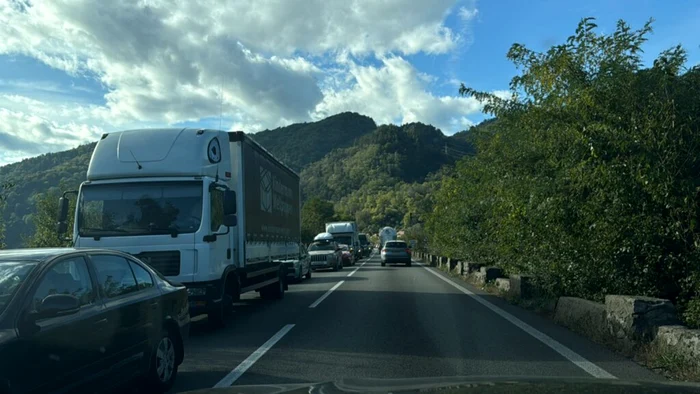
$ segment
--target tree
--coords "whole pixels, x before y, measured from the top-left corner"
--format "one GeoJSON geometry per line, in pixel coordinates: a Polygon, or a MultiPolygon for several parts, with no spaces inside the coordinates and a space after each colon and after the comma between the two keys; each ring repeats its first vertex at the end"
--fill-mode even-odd
{"type": "Polygon", "coordinates": [[[643,68],[640,52],[651,29],[651,21],[636,31],[620,20],[613,34],[597,34],[593,18],[585,18],[565,43],[540,53],[514,43],[507,56],[522,72],[511,80],[509,100],[462,86],[459,93],[472,96],[485,103],[484,110],[499,119],[491,128],[472,132],[478,154],[461,160],[453,175],[443,178],[427,228],[432,246],[453,256],[501,265],[509,271],[535,274],[544,289],[554,295],[572,295],[596,300],[609,293],[657,296],[674,300],[681,309],[700,296],[700,227],[697,222],[700,212],[700,104],[696,98],[700,87],[700,67],[684,70],[685,53],[679,46],[663,52],[650,68],[643,68]]]}
{"type": "Polygon", "coordinates": [[[0,184],[0,249],[3,249],[5,246],[4,242],[5,224],[3,220],[4,212],[5,207],[6,209],[7,198],[7,194],[9,190],[13,187],[13,184],[9,182],[5,182],[0,184]]]}
{"type": "MultiPolygon", "coordinates": [[[[62,186],[49,189],[46,193],[37,194],[33,197],[34,213],[30,215],[30,220],[34,227],[34,231],[32,235],[25,238],[24,243],[26,247],[61,247],[70,246],[71,242],[66,241],[56,233],[56,226],[58,214],[58,201],[62,194],[62,186]]],[[[69,199],[68,228],[72,232],[75,209],[75,199],[69,199]]]]}
{"type": "Polygon", "coordinates": [[[321,232],[325,231],[325,223],[334,220],[335,216],[334,208],[332,202],[327,201],[316,198],[312,198],[306,202],[303,206],[301,214],[302,218],[302,242],[307,243],[311,242],[314,236],[321,232]]]}

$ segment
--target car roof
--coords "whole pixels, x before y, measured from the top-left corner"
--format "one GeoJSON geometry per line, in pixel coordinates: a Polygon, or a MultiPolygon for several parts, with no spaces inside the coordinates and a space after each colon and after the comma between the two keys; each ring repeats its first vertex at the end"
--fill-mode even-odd
{"type": "Polygon", "coordinates": [[[119,253],[118,251],[105,249],[81,249],[68,247],[66,248],[34,248],[16,249],[0,250],[0,261],[17,260],[45,261],[59,256],[77,252],[92,252],[115,253],[119,253]]]}

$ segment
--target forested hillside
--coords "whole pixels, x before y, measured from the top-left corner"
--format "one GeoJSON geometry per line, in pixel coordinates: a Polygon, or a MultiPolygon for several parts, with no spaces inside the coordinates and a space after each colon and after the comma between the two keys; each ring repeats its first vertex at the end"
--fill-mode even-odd
{"type": "Polygon", "coordinates": [[[10,184],[6,191],[6,205],[0,218],[5,227],[5,243],[10,247],[20,247],[23,243],[23,238],[32,234],[34,230],[33,217],[35,210],[35,200],[38,194],[48,192],[58,193],[59,185],[61,190],[76,189],[85,178],[87,169],[95,144],[91,143],[66,151],[42,155],[5,166],[0,168],[0,182],[10,184]]]}
{"type": "Polygon", "coordinates": [[[316,122],[299,123],[271,130],[266,130],[253,134],[253,138],[283,162],[295,170],[299,172],[309,164],[322,158],[333,149],[351,146],[357,138],[361,137],[374,130],[377,126],[371,118],[356,113],[344,112],[316,122]]]}
{"type": "MultiPolygon", "coordinates": [[[[253,134],[254,139],[286,163],[301,172],[304,198],[317,197],[334,206],[333,217],[356,218],[362,229],[375,229],[384,225],[400,225],[405,215],[417,218],[422,216],[407,213],[416,211],[427,191],[420,185],[430,173],[436,172],[444,165],[453,163],[471,148],[468,142],[451,140],[434,127],[417,123],[400,126],[376,126],[372,119],[355,113],[342,113],[317,122],[297,124],[253,134]]],[[[76,189],[84,179],[94,145],[89,144],[68,151],[44,155],[0,168],[0,180],[11,185],[4,190],[6,206],[2,216],[6,231],[6,243],[8,247],[56,245],[57,238],[53,238],[53,208],[61,191],[76,189]]],[[[329,206],[324,202],[317,206],[329,206]]]]}

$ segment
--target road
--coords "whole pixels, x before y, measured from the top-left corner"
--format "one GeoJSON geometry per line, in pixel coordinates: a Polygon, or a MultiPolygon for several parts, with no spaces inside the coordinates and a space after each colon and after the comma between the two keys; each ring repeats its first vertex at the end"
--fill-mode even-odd
{"type": "Polygon", "coordinates": [[[211,330],[205,321],[195,323],[173,392],[178,392],[224,385],[319,382],[340,378],[391,378],[492,375],[499,376],[558,376],[612,378],[640,380],[662,380],[660,376],[528,311],[518,308],[431,268],[415,263],[412,267],[396,266],[380,267],[378,255],[338,272],[314,272],[312,279],[291,286],[282,301],[262,301],[254,294],[246,295],[236,309],[235,317],[225,329],[211,330]]]}

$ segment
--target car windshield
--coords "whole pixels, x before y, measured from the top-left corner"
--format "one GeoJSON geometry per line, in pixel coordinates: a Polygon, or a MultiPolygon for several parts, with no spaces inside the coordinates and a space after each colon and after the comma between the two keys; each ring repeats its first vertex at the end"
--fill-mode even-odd
{"type": "Polygon", "coordinates": [[[404,242],[396,241],[390,241],[385,244],[386,247],[395,248],[406,248],[407,246],[408,245],[404,242]]]}
{"type": "Polygon", "coordinates": [[[20,286],[28,275],[37,264],[37,262],[31,261],[0,261],[0,313],[3,312],[20,286]]]}
{"type": "Polygon", "coordinates": [[[202,215],[202,182],[170,182],[86,185],[82,187],[79,208],[78,230],[80,236],[150,235],[176,232],[181,233],[193,233],[200,227],[202,215]]]}
{"type": "Polygon", "coordinates": [[[309,246],[308,250],[311,251],[331,251],[335,250],[334,246],[330,243],[329,243],[323,242],[325,243],[314,243],[309,246]]]}
{"type": "Polygon", "coordinates": [[[369,243],[369,241],[366,235],[362,234],[360,235],[359,236],[359,240],[362,245],[370,244],[369,243]]]}

